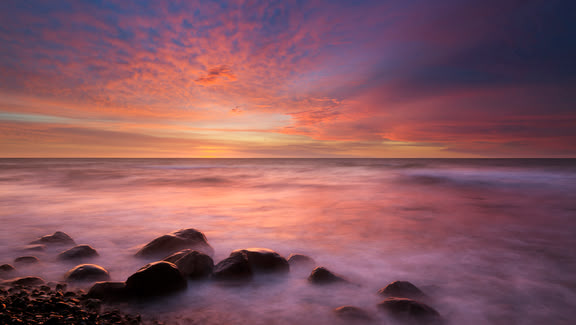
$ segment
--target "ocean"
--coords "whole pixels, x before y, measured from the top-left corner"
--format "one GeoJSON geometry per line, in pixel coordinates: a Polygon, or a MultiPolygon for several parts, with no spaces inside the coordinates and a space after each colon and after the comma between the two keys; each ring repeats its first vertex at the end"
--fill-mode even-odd
{"type": "MultiPolygon", "coordinates": [[[[253,247],[270,248],[287,257],[290,253],[302,253],[315,258],[317,266],[324,266],[355,283],[351,286],[313,286],[306,281],[308,273],[295,271],[281,278],[262,277],[245,286],[231,287],[208,282],[191,283],[185,293],[141,305],[128,306],[148,319],[157,319],[172,324],[341,324],[331,310],[342,305],[359,306],[381,319],[375,305],[382,299],[375,293],[391,281],[404,280],[414,283],[431,297],[430,305],[438,310],[450,324],[573,324],[576,317],[576,159],[0,159],[0,264],[12,262],[28,242],[59,230],[68,233],[79,244],[90,244],[101,254],[92,262],[108,269],[113,281],[123,281],[148,261],[133,257],[140,246],[161,235],[182,228],[196,228],[204,233],[215,250],[215,262],[222,260],[234,249],[253,247]]],[[[19,268],[20,275],[40,275],[48,281],[59,281],[74,264],[60,261],[48,253],[36,253],[42,263],[19,268]]]]}

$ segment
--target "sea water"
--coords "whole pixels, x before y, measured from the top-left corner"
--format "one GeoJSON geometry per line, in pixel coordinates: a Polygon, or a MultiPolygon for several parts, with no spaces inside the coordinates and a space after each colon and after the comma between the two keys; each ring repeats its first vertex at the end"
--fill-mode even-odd
{"type": "MultiPolygon", "coordinates": [[[[100,256],[91,262],[109,269],[113,281],[122,281],[149,261],[133,257],[140,246],[161,235],[182,228],[196,228],[204,233],[215,250],[215,262],[222,260],[234,249],[253,247],[270,248],[285,256],[300,252],[314,258],[318,266],[323,266],[347,278],[353,285],[316,287],[305,280],[310,270],[294,270],[284,277],[258,277],[250,284],[233,287],[207,282],[191,282],[186,292],[150,303],[128,307],[148,318],[177,324],[340,324],[331,310],[342,305],[358,306],[373,314],[377,321],[384,320],[375,305],[383,299],[375,293],[391,281],[404,280],[414,283],[430,296],[429,303],[441,313],[449,324],[573,324],[576,317],[576,160],[564,159],[0,159],[0,263],[12,263],[15,257],[31,254],[20,250],[30,241],[58,230],[68,233],[79,244],[89,244],[98,250],[100,256]]],[[[58,261],[51,253],[35,253],[41,260],[40,264],[19,268],[20,275],[38,275],[49,281],[59,281],[75,263],[58,261]]]]}

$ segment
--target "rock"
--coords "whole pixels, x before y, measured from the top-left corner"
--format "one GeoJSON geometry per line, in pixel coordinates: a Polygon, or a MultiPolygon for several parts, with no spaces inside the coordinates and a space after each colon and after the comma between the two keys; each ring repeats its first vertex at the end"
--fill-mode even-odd
{"type": "Polygon", "coordinates": [[[291,267],[313,267],[315,264],[315,260],[310,257],[306,255],[300,254],[294,254],[294,253],[290,255],[289,256],[287,260],[291,267]]]}
{"type": "Polygon", "coordinates": [[[213,248],[208,243],[204,234],[193,228],[183,229],[162,236],[155,239],[140,249],[136,254],[137,257],[149,258],[166,256],[185,248],[197,250],[210,256],[213,255],[213,248]]]}
{"type": "Polygon", "coordinates": [[[323,267],[316,267],[311,273],[309,277],[308,276],[308,281],[315,284],[324,284],[341,283],[348,282],[344,278],[340,276],[333,273],[327,269],[323,267]]]}
{"type": "Polygon", "coordinates": [[[425,294],[421,290],[411,283],[407,281],[394,281],[378,291],[379,295],[387,297],[393,297],[408,298],[417,299],[425,297],[425,294]]]}
{"type": "Polygon", "coordinates": [[[46,250],[46,245],[42,244],[38,244],[34,245],[28,245],[24,246],[22,250],[24,251],[35,252],[42,252],[46,250]]]}
{"type": "Polygon", "coordinates": [[[97,282],[92,286],[87,294],[86,298],[93,298],[102,300],[107,301],[119,301],[127,299],[129,297],[128,292],[126,288],[126,284],[123,282],[112,282],[107,281],[103,282],[97,282]]]}
{"type": "Polygon", "coordinates": [[[247,257],[248,262],[254,273],[283,273],[289,271],[289,265],[286,259],[274,251],[269,249],[263,248],[248,248],[246,249],[236,250],[232,252],[230,256],[239,255],[243,255],[247,257]]]}
{"type": "Polygon", "coordinates": [[[189,249],[186,249],[175,253],[164,259],[164,261],[170,262],[175,264],[184,276],[195,279],[207,277],[211,274],[214,267],[214,263],[211,257],[207,255],[197,251],[189,249]]]}
{"type": "Polygon", "coordinates": [[[65,276],[65,280],[68,282],[88,282],[107,281],[110,277],[108,271],[102,267],[94,264],[81,264],[68,271],[65,276]]]}
{"type": "Polygon", "coordinates": [[[172,263],[164,261],[159,261],[157,262],[149,263],[128,278],[126,282],[126,289],[132,294],[146,297],[163,295],[183,290],[187,288],[187,281],[179,270],[177,266],[172,263]]]}
{"type": "Polygon", "coordinates": [[[252,279],[253,274],[252,269],[249,263],[246,255],[242,254],[235,254],[219,262],[213,269],[212,278],[216,280],[231,281],[241,281],[241,282],[252,279]]]}
{"type": "Polygon", "coordinates": [[[78,259],[95,257],[99,255],[95,249],[88,245],[78,245],[74,247],[66,250],[62,252],[58,255],[58,258],[64,260],[78,259]]]}
{"type": "Polygon", "coordinates": [[[5,278],[10,276],[15,270],[15,269],[12,265],[8,264],[2,264],[4,265],[0,265],[0,278],[5,278]]]}
{"type": "Polygon", "coordinates": [[[407,298],[400,298],[392,297],[384,300],[378,304],[378,308],[394,318],[403,322],[411,324],[442,324],[442,320],[439,313],[431,307],[421,302],[407,298]]]}
{"type": "Polygon", "coordinates": [[[16,258],[14,261],[15,264],[31,264],[38,263],[39,261],[39,259],[37,257],[33,256],[23,256],[16,258]]]}
{"type": "Polygon", "coordinates": [[[368,321],[372,320],[372,318],[369,313],[362,309],[358,307],[352,306],[342,306],[335,309],[334,310],[335,314],[339,317],[345,319],[357,321],[368,321]]]}
{"type": "Polygon", "coordinates": [[[34,241],[33,241],[29,243],[33,245],[35,244],[58,245],[74,245],[75,243],[73,239],[70,236],[63,232],[59,231],[58,231],[51,235],[46,235],[34,241]]]}
{"type": "Polygon", "coordinates": [[[6,284],[14,286],[36,286],[43,285],[45,282],[42,278],[33,276],[29,276],[25,277],[22,277],[6,280],[1,283],[6,284]]]}

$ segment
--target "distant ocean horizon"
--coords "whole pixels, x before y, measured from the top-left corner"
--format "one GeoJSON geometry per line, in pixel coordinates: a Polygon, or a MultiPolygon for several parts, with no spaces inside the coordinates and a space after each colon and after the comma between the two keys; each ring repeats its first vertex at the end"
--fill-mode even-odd
{"type": "MultiPolygon", "coordinates": [[[[444,316],[449,324],[571,324],[576,317],[576,158],[0,158],[0,264],[9,263],[24,253],[20,250],[33,239],[60,230],[72,236],[78,244],[89,244],[98,250],[100,256],[92,262],[108,269],[113,281],[123,281],[146,262],[132,257],[139,247],[158,236],[182,228],[195,228],[203,232],[215,251],[214,262],[222,260],[234,249],[256,247],[273,249],[284,256],[298,252],[313,257],[316,263],[340,274],[358,285],[349,287],[317,288],[306,282],[307,273],[292,272],[281,281],[262,278],[247,286],[230,288],[206,283],[194,284],[181,296],[166,299],[149,306],[134,306],[144,316],[179,324],[194,321],[205,324],[339,324],[331,309],[343,305],[355,305],[377,315],[378,290],[394,280],[406,280],[415,284],[431,297],[430,304],[444,316]]],[[[22,267],[20,275],[38,275],[49,281],[59,281],[72,264],[58,260],[50,254],[39,252],[41,264],[22,267]]]]}

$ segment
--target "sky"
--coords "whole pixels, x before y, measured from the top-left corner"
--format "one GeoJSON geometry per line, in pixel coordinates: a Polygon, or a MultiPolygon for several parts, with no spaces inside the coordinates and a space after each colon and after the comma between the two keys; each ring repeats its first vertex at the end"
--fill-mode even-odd
{"type": "Polygon", "coordinates": [[[316,157],[576,157],[576,0],[380,0],[202,1],[4,0],[0,2],[0,157],[190,157],[195,158],[316,157]]]}

